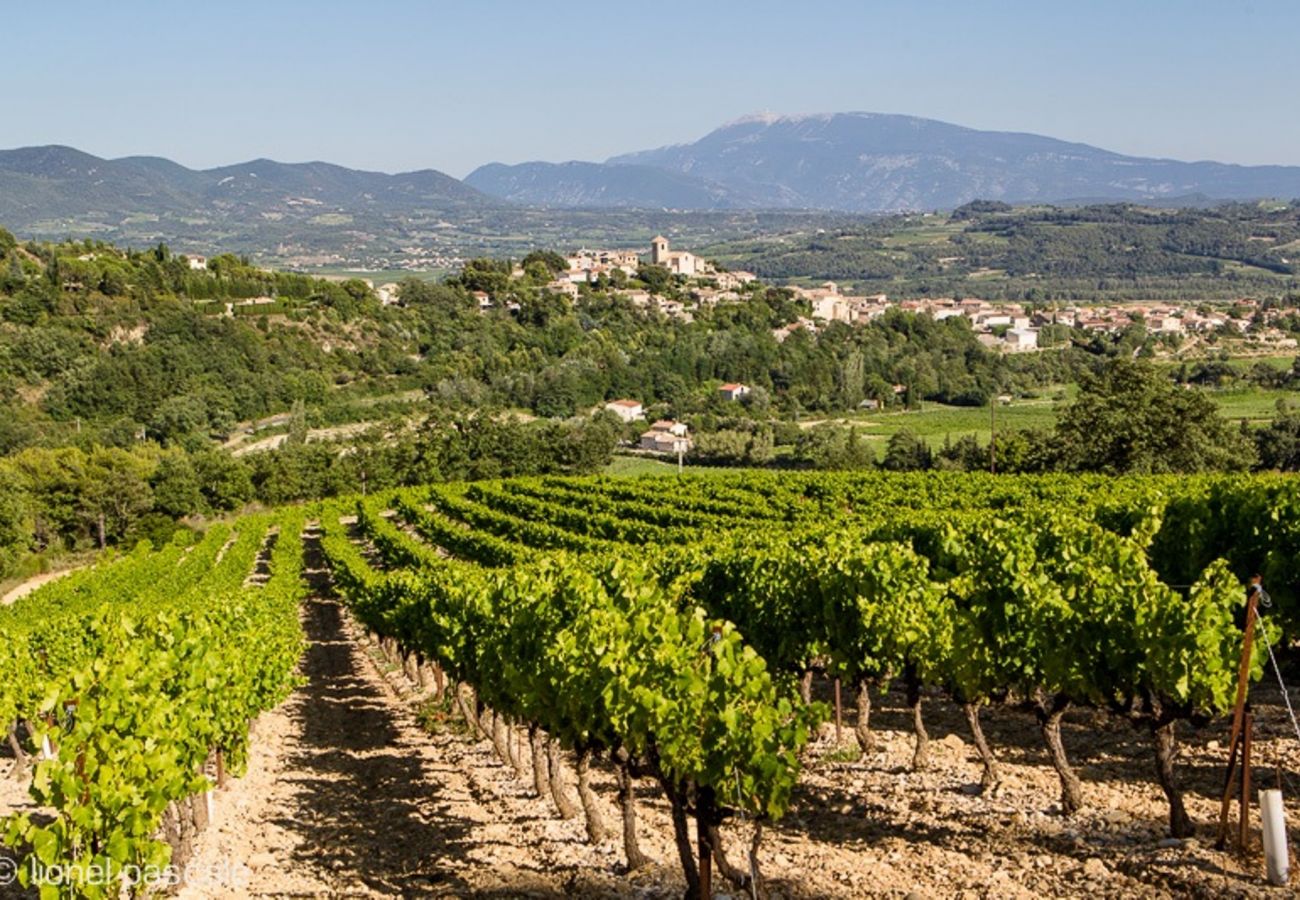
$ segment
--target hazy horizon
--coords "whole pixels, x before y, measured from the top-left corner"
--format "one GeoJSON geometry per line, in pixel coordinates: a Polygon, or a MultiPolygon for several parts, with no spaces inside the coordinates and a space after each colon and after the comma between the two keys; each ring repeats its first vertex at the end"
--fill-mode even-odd
{"type": "Polygon", "coordinates": [[[29,7],[9,11],[7,24],[25,39],[0,64],[14,85],[0,120],[0,148],[62,143],[107,158],[150,154],[199,170],[264,157],[286,162],[318,160],[386,173],[431,168],[461,177],[486,162],[602,160],[611,155],[697,139],[725,122],[767,109],[786,114],[865,111],[913,115],[982,130],[1031,132],[1130,155],[1247,164],[1300,165],[1300,122],[1282,114],[1290,100],[1289,41],[1300,29],[1300,9],[1282,2],[1125,4],[1106,0],[1078,9],[1047,9],[1028,3],[913,4],[809,2],[796,11],[776,3],[662,4],[656,16],[646,6],[575,3],[561,15],[516,2],[435,8],[408,0],[371,3],[362,8],[339,3],[225,4],[216,18],[133,0],[108,7],[86,7],[56,19],[29,7]]]}

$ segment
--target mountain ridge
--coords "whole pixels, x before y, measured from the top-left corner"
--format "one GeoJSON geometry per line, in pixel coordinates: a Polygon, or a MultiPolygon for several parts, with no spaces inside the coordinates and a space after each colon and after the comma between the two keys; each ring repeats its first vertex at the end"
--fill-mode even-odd
{"type": "MultiPolygon", "coordinates": [[[[996,199],[1011,202],[1067,202],[1083,196],[1137,202],[1202,194],[1216,201],[1300,196],[1300,167],[1244,165],[1133,156],[1027,132],[987,131],[915,116],[865,112],[798,114],[757,113],[733,120],[695,141],[611,156],[587,174],[591,192],[568,205],[602,205],[601,173],[624,180],[623,195],[636,193],[645,206],[660,206],[651,185],[633,186],[612,168],[629,165],[672,172],[712,187],[720,208],[814,209],[855,213],[872,213],[952,208],[974,199],[996,199]]],[[[495,170],[491,180],[482,177],[483,167],[467,176],[466,182],[500,196],[498,184],[512,182],[509,167],[495,170]]],[[[535,203],[547,197],[551,186],[533,178],[532,191],[515,189],[508,194],[513,202],[535,203]]]]}
{"type": "Polygon", "coordinates": [[[347,167],[320,160],[291,163],[262,158],[206,169],[193,169],[159,156],[137,155],[108,159],[60,144],[0,150],[0,224],[33,237],[103,237],[138,246],[163,241],[203,252],[221,245],[307,267],[357,263],[380,268],[417,258],[441,269],[485,248],[512,253],[545,236],[572,235],[577,227],[626,234],[628,216],[652,218],[662,230],[668,217],[840,216],[952,209],[976,199],[1023,203],[1128,202],[1164,206],[1300,196],[1300,166],[1255,166],[1136,157],[1026,132],[985,131],[914,116],[864,112],[785,115],[767,112],[736,118],[696,140],[612,156],[604,161],[488,163],[461,180],[431,168],[393,174],[347,167]]]}
{"type": "Polygon", "coordinates": [[[353,169],[322,161],[285,163],[263,158],[207,169],[191,169],[164,157],[137,155],[112,159],[99,157],[65,145],[55,144],[0,150],[0,220],[22,229],[34,219],[77,218],[99,214],[108,219],[132,215],[193,214],[219,214],[230,209],[213,204],[254,205],[260,213],[293,200],[306,200],[340,210],[374,202],[374,192],[381,191],[404,208],[423,207],[449,209],[498,205],[495,201],[447,174],[431,169],[392,174],[353,169]]]}

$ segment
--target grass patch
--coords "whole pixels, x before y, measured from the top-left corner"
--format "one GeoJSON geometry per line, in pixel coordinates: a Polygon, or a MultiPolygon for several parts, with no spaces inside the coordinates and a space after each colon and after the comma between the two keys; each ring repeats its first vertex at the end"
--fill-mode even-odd
{"type": "Polygon", "coordinates": [[[677,475],[677,466],[675,462],[669,462],[648,457],[615,455],[602,474],[617,476],[642,476],[649,475],[658,476],[677,475]]]}
{"type": "Polygon", "coordinates": [[[854,744],[843,744],[821,755],[821,761],[832,763],[855,763],[861,760],[863,754],[860,748],[854,744]]]}

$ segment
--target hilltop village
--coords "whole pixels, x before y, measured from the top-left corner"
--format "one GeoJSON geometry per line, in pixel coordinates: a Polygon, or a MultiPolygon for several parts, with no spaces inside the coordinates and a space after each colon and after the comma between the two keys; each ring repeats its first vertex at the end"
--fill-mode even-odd
{"type": "MultiPolygon", "coordinates": [[[[957,297],[891,298],[885,294],[859,295],[845,292],[837,282],[829,281],[811,287],[794,284],[783,286],[793,298],[807,303],[808,313],[772,332],[779,342],[800,329],[814,334],[836,322],[852,326],[870,322],[894,310],[928,315],[937,321],[958,317],[966,320],[982,345],[1006,353],[1036,352],[1061,343],[1071,333],[1114,335],[1138,325],[1166,342],[1171,350],[1216,332],[1239,338],[1262,351],[1295,350],[1296,340],[1274,324],[1283,311],[1246,298],[1227,303],[1189,305],[1166,302],[1139,302],[1099,305],[1060,303],[1045,305],[957,297]]],[[[562,257],[564,265],[543,289],[575,300],[585,291],[613,291],[638,307],[690,323],[701,308],[744,302],[753,290],[763,288],[754,272],[727,269],[691,251],[674,249],[667,237],[655,236],[647,252],[634,249],[576,249],[562,257]]],[[[398,303],[399,285],[386,283],[375,290],[382,301],[398,303]]],[[[488,290],[473,292],[482,310],[493,309],[499,300],[488,290]]],[[[523,266],[515,265],[511,277],[523,277],[523,266]]]]}

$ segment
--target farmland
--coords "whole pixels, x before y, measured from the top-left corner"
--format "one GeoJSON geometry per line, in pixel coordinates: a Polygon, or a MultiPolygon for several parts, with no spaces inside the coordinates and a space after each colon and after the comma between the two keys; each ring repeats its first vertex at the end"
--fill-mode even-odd
{"type": "MultiPolygon", "coordinates": [[[[1257,878],[1233,858],[1209,849],[1246,575],[1262,573],[1275,600],[1259,633],[1274,643],[1300,619],[1293,580],[1295,487],[1279,477],[1111,478],[1078,476],[852,475],[734,472],[707,478],[533,478],[409,488],[262,513],[214,525],[196,542],[137,550],[45,585],[3,611],[3,715],[15,723],[6,841],[25,863],[100,859],[107,865],[237,859],[242,889],[383,894],[430,891],[666,896],[748,885],[756,870],[769,891],[799,897],[966,890],[978,895],[1058,894],[1106,885],[1136,896],[1252,894],[1257,878]],[[99,712],[125,705],[158,711],[149,732],[160,751],[142,768],[140,726],[123,728],[99,712]],[[114,817],[114,796],[166,774],[147,819],[114,817]],[[92,758],[100,775],[86,791],[53,791],[46,784],[84,782],[92,758]],[[377,840],[370,823],[381,810],[399,839],[377,840]],[[26,652],[69,633],[58,655],[26,652]],[[198,659],[223,678],[187,679],[198,659]]],[[[1278,693],[1256,688],[1258,756],[1292,769],[1278,693]]],[[[1266,656],[1258,644],[1251,674],[1262,677],[1266,656]]]]}

